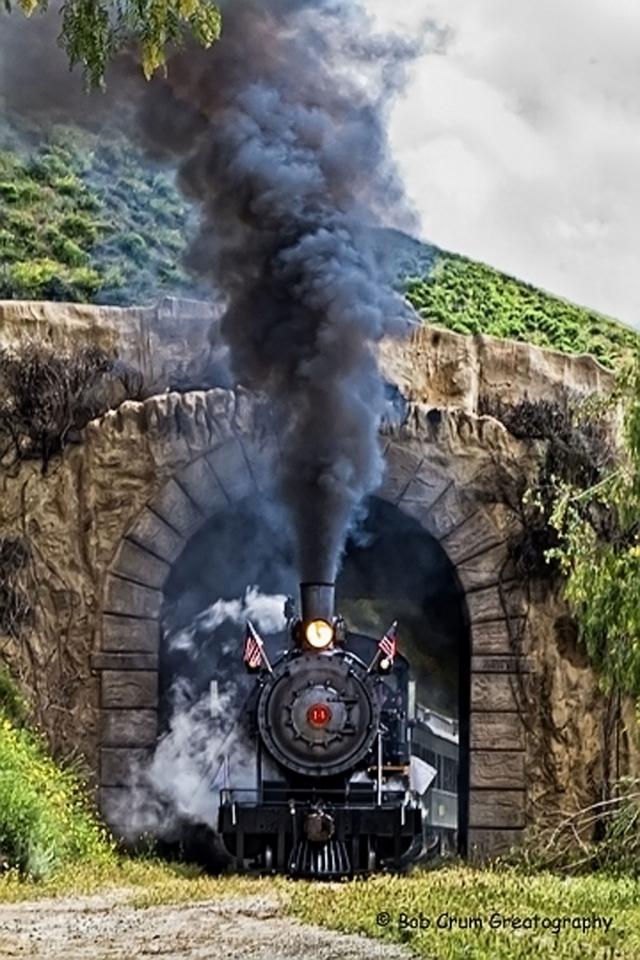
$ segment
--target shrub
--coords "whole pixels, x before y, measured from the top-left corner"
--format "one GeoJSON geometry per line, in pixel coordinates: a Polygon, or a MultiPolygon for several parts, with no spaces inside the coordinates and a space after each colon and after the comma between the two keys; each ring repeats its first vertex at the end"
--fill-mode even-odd
{"type": "Polygon", "coordinates": [[[67,176],[70,172],[67,164],[63,158],[55,153],[47,151],[45,147],[41,155],[31,160],[28,164],[26,170],[29,176],[34,180],[50,185],[53,179],[67,176]]]}
{"type": "Polygon", "coordinates": [[[130,233],[123,236],[120,243],[121,249],[124,255],[130,258],[140,265],[148,261],[150,254],[147,244],[143,238],[138,233],[130,233]]]}
{"type": "Polygon", "coordinates": [[[114,847],[91,805],[82,780],[69,765],[55,763],[47,754],[43,740],[25,727],[20,727],[0,708],[0,846],[5,864],[36,880],[41,879],[56,870],[75,861],[88,860],[97,863],[105,863],[114,858],[114,847]]]}
{"type": "MultiPolygon", "coordinates": [[[[69,279],[72,295],[70,299],[90,302],[94,300],[103,283],[102,275],[96,270],[87,266],[79,267],[69,273],[69,279]]],[[[53,292],[47,299],[63,299],[60,297],[54,296],[53,292]]]]}
{"type": "Polygon", "coordinates": [[[0,439],[1,463],[6,466],[23,459],[41,459],[45,468],[50,457],[60,452],[64,447],[70,432],[81,430],[92,419],[104,413],[110,407],[114,394],[120,399],[139,398],[142,380],[139,371],[122,361],[116,360],[97,347],[89,346],[72,351],[53,348],[40,341],[26,338],[12,348],[0,349],[0,394],[3,404],[3,414],[0,420],[0,439]]]}
{"type": "Polygon", "coordinates": [[[33,221],[29,215],[21,211],[16,211],[4,217],[4,226],[19,238],[29,240],[33,234],[33,221]]]}
{"type": "Polygon", "coordinates": [[[89,301],[93,299],[102,286],[102,278],[96,270],[86,266],[73,267],[49,258],[42,258],[13,263],[0,268],[0,297],[19,299],[34,299],[72,301],[89,301]]]}
{"type": "Polygon", "coordinates": [[[51,248],[57,257],[59,261],[67,265],[76,267],[86,265],[89,258],[87,253],[80,248],[75,242],[67,238],[60,238],[51,244],[51,248]]]}
{"type": "Polygon", "coordinates": [[[186,244],[187,212],[170,175],[147,164],[142,155],[117,132],[107,139],[67,126],[54,126],[45,136],[36,129],[26,131],[30,139],[41,137],[38,153],[29,159],[8,148],[0,151],[0,184],[6,184],[4,195],[0,186],[0,297],[122,303],[141,302],[167,294],[198,293],[186,275],[179,267],[159,275],[157,261],[177,261],[186,244]]]}
{"type": "Polygon", "coordinates": [[[0,254],[5,261],[12,260],[16,258],[18,254],[13,234],[11,231],[4,229],[0,229],[0,254]]]}
{"type": "Polygon", "coordinates": [[[24,184],[13,182],[0,182],[0,199],[11,204],[16,204],[22,202],[27,202],[33,199],[35,192],[32,186],[28,184],[24,184]]]}
{"type": "Polygon", "coordinates": [[[76,208],[88,213],[96,213],[100,211],[102,206],[100,200],[95,196],[88,192],[85,192],[76,198],[76,208]]]}
{"type": "Polygon", "coordinates": [[[16,263],[5,269],[3,278],[4,282],[0,281],[0,289],[6,295],[16,298],[26,298],[33,299],[44,298],[42,293],[55,274],[58,266],[55,262],[49,259],[44,259],[16,263]]]}
{"type": "Polygon", "coordinates": [[[60,220],[59,227],[60,231],[70,238],[85,243],[94,243],[97,238],[97,230],[93,221],[83,214],[71,213],[66,215],[60,220]]]}
{"type": "Polygon", "coordinates": [[[68,196],[74,196],[84,191],[83,184],[72,174],[68,174],[63,176],[53,177],[51,180],[51,186],[57,193],[68,196]]]}

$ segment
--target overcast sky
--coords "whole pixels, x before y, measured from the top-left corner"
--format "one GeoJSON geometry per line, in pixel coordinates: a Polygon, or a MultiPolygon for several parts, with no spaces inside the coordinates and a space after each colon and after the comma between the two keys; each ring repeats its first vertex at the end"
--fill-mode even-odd
{"type": "Polygon", "coordinates": [[[640,328],[640,1],[632,0],[364,0],[381,26],[412,32],[427,19],[445,31],[437,51],[426,54],[414,65],[405,97],[393,109],[391,140],[409,192],[422,217],[422,239],[480,260],[527,281],[640,328]]]}

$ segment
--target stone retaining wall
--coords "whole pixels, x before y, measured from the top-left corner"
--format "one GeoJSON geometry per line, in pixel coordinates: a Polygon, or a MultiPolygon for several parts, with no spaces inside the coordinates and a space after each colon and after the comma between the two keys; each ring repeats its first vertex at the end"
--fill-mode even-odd
{"type": "MultiPolygon", "coordinates": [[[[80,748],[96,771],[104,813],[114,821],[129,767],[152,749],[157,738],[159,619],[164,584],[189,540],[217,510],[268,487],[277,449],[259,404],[245,391],[219,388],[157,394],[175,382],[198,382],[221,356],[215,311],[205,305],[166,302],[157,308],[123,310],[40,304],[0,304],[0,342],[12,343],[25,331],[62,343],[95,342],[142,367],[148,399],[126,403],[85,427],[82,443],[69,448],[44,476],[38,463],[23,464],[17,474],[1,478],[0,520],[3,538],[24,537],[32,547],[29,588],[35,596],[33,628],[21,637],[1,637],[2,652],[37,699],[45,726],[58,749],[80,748]]],[[[572,359],[521,344],[464,337],[428,329],[418,330],[409,344],[381,346],[383,370],[409,400],[403,425],[386,425],[381,436],[388,471],[379,495],[419,522],[441,545],[455,567],[467,609],[470,632],[468,708],[469,781],[468,814],[470,851],[479,855],[504,849],[560,805],[569,810],[587,801],[602,760],[605,705],[592,672],[572,652],[558,646],[554,630],[566,611],[557,598],[527,602],[508,562],[507,539],[517,528],[516,518],[494,497],[495,466],[515,475],[535,471],[541,448],[514,440],[497,420],[477,414],[486,397],[509,401],[609,389],[611,376],[590,358],[572,359]],[[557,716],[562,701],[562,737],[544,748],[553,751],[554,783],[540,757],[540,709],[557,716]]],[[[633,745],[636,732],[629,712],[620,735],[633,745]]],[[[637,751],[630,747],[626,764],[635,771],[637,751]]]]}

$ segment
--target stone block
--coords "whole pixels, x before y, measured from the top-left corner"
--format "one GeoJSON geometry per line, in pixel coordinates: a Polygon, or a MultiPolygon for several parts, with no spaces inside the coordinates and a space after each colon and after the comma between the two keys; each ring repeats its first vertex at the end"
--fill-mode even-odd
{"type": "Polygon", "coordinates": [[[429,513],[428,524],[428,530],[436,539],[440,541],[464,524],[468,523],[477,511],[477,505],[467,491],[451,481],[443,491],[441,496],[433,502],[429,513]]]}
{"type": "Polygon", "coordinates": [[[518,713],[494,713],[472,712],[470,718],[470,744],[471,750],[479,750],[516,751],[525,749],[525,730],[522,718],[518,713]]]}
{"type": "Polygon", "coordinates": [[[102,786],[99,791],[99,808],[105,822],[117,837],[126,836],[126,826],[131,805],[131,793],[129,789],[123,786],[102,786]]]}
{"type": "Polygon", "coordinates": [[[204,522],[204,516],[186,492],[172,477],[153,498],[148,506],[187,541],[191,538],[204,522]]]}
{"type": "Polygon", "coordinates": [[[186,542],[182,536],[146,505],[138,516],[134,525],[127,533],[128,538],[166,562],[172,564],[183,550],[186,542]]]}
{"type": "Polygon", "coordinates": [[[111,652],[113,653],[103,653],[93,654],[91,658],[91,665],[93,670],[158,670],[159,658],[157,654],[145,653],[111,652]]]}
{"type": "Polygon", "coordinates": [[[486,673],[471,675],[471,710],[487,712],[516,711],[518,706],[517,699],[517,677],[512,674],[497,674],[486,673]]]}
{"type": "Polygon", "coordinates": [[[520,829],[491,829],[474,827],[468,830],[468,859],[473,863],[478,863],[501,854],[506,854],[513,848],[521,847],[524,842],[524,831],[520,829]]]}
{"type": "Polygon", "coordinates": [[[123,539],[119,545],[109,571],[120,577],[125,578],[155,589],[162,589],[171,569],[170,565],[130,540],[123,539]]]}
{"type": "MultiPolygon", "coordinates": [[[[466,592],[497,585],[506,573],[505,566],[507,558],[507,550],[506,543],[500,543],[478,556],[470,558],[455,566],[463,588],[466,592]]],[[[446,543],[443,548],[446,550],[446,543]]]]}
{"type": "MultiPolygon", "coordinates": [[[[193,336],[194,328],[199,335],[201,331],[200,326],[192,322],[196,320],[206,321],[201,327],[205,332],[209,332],[209,328],[219,317],[221,312],[219,307],[209,301],[202,301],[184,298],[164,297],[155,306],[158,328],[173,341],[177,327],[183,325],[187,335],[193,336]]],[[[200,336],[196,343],[200,345],[200,336]]],[[[187,338],[187,343],[192,344],[187,338]]]]}
{"type": "Polygon", "coordinates": [[[127,617],[105,614],[102,619],[102,650],[112,652],[139,652],[157,655],[159,650],[160,626],[158,620],[127,617]]]}
{"type": "Polygon", "coordinates": [[[533,672],[533,662],[527,657],[487,655],[471,656],[471,673],[510,673],[512,674],[533,672]]]}
{"type": "Polygon", "coordinates": [[[510,789],[525,790],[525,753],[518,751],[471,750],[470,755],[470,788],[510,789]]]}
{"type": "MultiPolygon", "coordinates": [[[[405,444],[392,440],[388,445],[385,454],[385,463],[386,467],[382,486],[380,492],[380,496],[392,503],[397,504],[405,492],[410,482],[416,475],[424,461],[424,453],[420,447],[414,448],[409,443],[405,444]]],[[[434,496],[421,498],[431,500],[434,496]]]]}
{"type": "Polygon", "coordinates": [[[158,671],[103,670],[101,674],[101,709],[125,708],[140,709],[150,708],[156,710],[158,702],[158,671]]]}
{"type": "Polygon", "coordinates": [[[101,746],[120,746],[151,747],[155,745],[157,738],[158,730],[157,711],[152,709],[102,709],[101,714],[102,723],[101,738],[101,746]]]}
{"type": "Polygon", "coordinates": [[[192,462],[176,476],[177,483],[183,488],[205,517],[210,517],[216,510],[224,507],[228,504],[228,500],[205,456],[202,456],[192,462]]]}
{"type": "Polygon", "coordinates": [[[218,388],[206,391],[205,399],[207,414],[212,424],[213,431],[217,444],[234,438],[233,423],[235,418],[236,400],[235,391],[218,388]]]}
{"type": "Polygon", "coordinates": [[[465,599],[472,623],[488,623],[494,620],[503,620],[507,617],[522,617],[525,613],[525,601],[520,587],[516,581],[505,582],[500,586],[496,584],[473,591],[467,594],[465,599]]]}
{"type": "Polygon", "coordinates": [[[153,804],[145,803],[143,798],[132,790],[130,786],[104,786],[100,788],[98,795],[98,802],[103,818],[115,836],[124,840],[135,847],[140,841],[142,850],[148,845],[147,840],[149,833],[157,819],[153,804]]]}
{"type": "Polygon", "coordinates": [[[475,590],[467,594],[466,601],[470,619],[475,624],[494,620],[503,621],[506,616],[515,617],[523,616],[525,612],[525,601],[520,587],[517,582],[510,582],[475,590]]]}
{"type": "Polygon", "coordinates": [[[121,748],[103,747],[100,751],[100,781],[101,787],[108,787],[123,786],[131,782],[137,771],[144,767],[152,757],[152,748],[121,748]]]}
{"type": "Polygon", "coordinates": [[[473,621],[471,625],[471,638],[472,656],[483,657],[494,655],[503,657],[515,655],[510,629],[514,632],[513,640],[518,640],[518,632],[522,630],[525,623],[524,618],[513,618],[508,625],[506,620],[496,620],[484,622],[480,621],[473,621]]]}
{"type": "Polygon", "coordinates": [[[260,400],[256,400],[256,396],[241,386],[235,387],[235,408],[233,422],[233,430],[236,436],[244,438],[254,436],[257,428],[256,419],[256,413],[259,420],[260,414],[257,409],[260,405],[260,400]]]}
{"type": "Polygon", "coordinates": [[[260,492],[266,492],[273,489],[275,482],[275,478],[280,458],[280,452],[275,443],[261,446],[253,445],[245,447],[250,469],[257,488],[260,492]]]}
{"type": "MultiPolygon", "coordinates": [[[[430,503],[427,497],[423,499],[411,500],[405,499],[401,500],[397,505],[403,514],[413,519],[418,523],[429,533],[430,503]]],[[[384,495],[384,490],[381,494],[384,495]]]]}
{"type": "Polygon", "coordinates": [[[406,486],[398,505],[402,508],[407,503],[418,501],[428,506],[430,512],[434,509],[434,504],[438,504],[451,483],[449,479],[431,471],[423,465],[417,476],[413,477],[406,486]]]}
{"type": "Polygon", "coordinates": [[[483,509],[477,509],[457,526],[441,537],[440,542],[450,560],[457,565],[469,559],[482,555],[504,541],[505,533],[496,529],[491,519],[483,509]]]}
{"type": "Polygon", "coordinates": [[[220,446],[206,456],[206,457],[230,503],[240,500],[257,489],[249,469],[241,443],[236,438],[220,446]]]}
{"type": "Polygon", "coordinates": [[[472,789],[469,792],[469,828],[522,829],[525,824],[525,790],[472,789]]]}
{"type": "Polygon", "coordinates": [[[148,619],[153,619],[159,616],[162,599],[162,592],[109,574],[106,579],[104,607],[105,613],[117,614],[148,619]]]}
{"type": "Polygon", "coordinates": [[[205,394],[199,391],[194,391],[186,394],[181,394],[180,401],[176,406],[175,412],[178,431],[181,437],[186,439],[188,446],[195,450],[204,451],[210,449],[217,439],[212,423],[208,415],[205,394]]]}

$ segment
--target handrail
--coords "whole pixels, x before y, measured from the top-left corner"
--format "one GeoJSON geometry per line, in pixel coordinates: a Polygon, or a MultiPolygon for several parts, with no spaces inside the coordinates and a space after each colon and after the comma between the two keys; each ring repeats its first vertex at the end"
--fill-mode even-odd
{"type": "MultiPolygon", "coordinates": [[[[220,791],[220,806],[234,804],[241,806],[273,806],[290,807],[292,801],[309,802],[313,803],[320,799],[328,804],[333,802],[343,807],[356,807],[369,806],[373,808],[377,805],[377,792],[373,783],[373,789],[354,796],[352,792],[341,790],[322,790],[312,791],[300,789],[287,789],[285,784],[280,791],[276,787],[273,792],[281,795],[267,800],[254,788],[225,788],[220,791]]],[[[413,792],[398,789],[382,791],[382,805],[394,804],[402,806],[408,793],[412,800],[418,800],[413,792]]],[[[266,790],[267,796],[272,791],[266,790]]]]}

